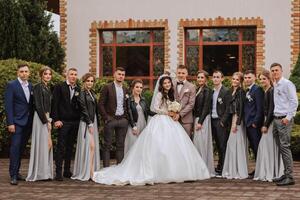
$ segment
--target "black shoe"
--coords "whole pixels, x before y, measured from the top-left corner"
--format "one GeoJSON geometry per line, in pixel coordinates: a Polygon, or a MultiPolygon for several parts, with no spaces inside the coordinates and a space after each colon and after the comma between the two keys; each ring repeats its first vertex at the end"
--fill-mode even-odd
{"type": "Polygon", "coordinates": [[[248,179],[253,179],[254,178],[255,170],[254,170],[248,174],[248,179]]]}
{"type": "Polygon", "coordinates": [[[289,177],[284,178],[282,181],[276,183],[277,186],[281,186],[294,185],[295,183],[294,179],[289,177]]]}
{"type": "Polygon", "coordinates": [[[279,182],[280,182],[286,178],[286,176],[284,175],[280,176],[282,177],[274,178],[272,181],[276,183],[279,182]]]}
{"type": "Polygon", "coordinates": [[[63,181],[63,179],[62,175],[56,175],[55,180],[58,181],[63,181]]]}
{"type": "Polygon", "coordinates": [[[20,174],[17,175],[17,180],[20,181],[25,181],[25,178],[20,174]]]}
{"type": "Polygon", "coordinates": [[[215,168],[216,175],[217,174],[221,174],[222,173],[222,169],[218,168],[215,168]]]}
{"type": "Polygon", "coordinates": [[[16,177],[12,178],[11,179],[10,184],[13,185],[18,185],[18,182],[16,177]]]}
{"type": "Polygon", "coordinates": [[[67,178],[71,178],[72,177],[72,173],[70,172],[64,172],[63,177],[67,178]]]}

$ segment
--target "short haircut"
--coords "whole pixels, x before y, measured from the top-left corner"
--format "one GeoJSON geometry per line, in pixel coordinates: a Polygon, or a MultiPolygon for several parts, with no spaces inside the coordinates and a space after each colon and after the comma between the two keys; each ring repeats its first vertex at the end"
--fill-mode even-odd
{"type": "Polygon", "coordinates": [[[131,83],[131,89],[133,89],[137,83],[139,83],[143,85],[143,81],[140,79],[134,79],[131,83]]]}
{"type": "Polygon", "coordinates": [[[73,67],[71,69],[70,67],[67,71],[67,73],[70,71],[76,71],[77,73],[77,69],[73,67]]]}
{"type": "Polygon", "coordinates": [[[270,69],[276,66],[279,66],[282,70],[282,65],[278,63],[272,63],[270,67],[270,69]]]}
{"type": "Polygon", "coordinates": [[[244,73],[244,75],[251,74],[255,75],[255,74],[254,70],[246,70],[244,73]]]}
{"type": "Polygon", "coordinates": [[[49,70],[52,76],[52,69],[51,68],[47,66],[43,66],[40,70],[39,73],[39,77],[40,75],[41,79],[44,73],[45,72],[49,70]]]}
{"type": "Polygon", "coordinates": [[[26,63],[20,63],[22,64],[18,64],[17,69],[18,67],[18,70],[23,67],[28,67],[29,69],[29,65],[26,63]]]}
{"type": "Polygon", "coordinates": [[[186,69],[188,72],[188,67],[185,65],[178,65],[177,69],[186,69]]]}
{"type": "Polygon", "coordinates": [[[116,71],[120,71],[125,72],[125,68],[121,67],[117,67],[116,70],[116,71]]]}
{"type": "Polygon", "coordinates": [[[199,74],[204,74],[205,77],[208,81],[209,77],[209,73],[207,71],[203,70],[199,70],[197,73],[197,77],[199,74]]]}
{"type": "Polygon", "coordinates": [[[91,73],[89,72],[85,74],[82,76],[82,81],[85,82],[88,78],[93,77],[94,82],[95,80],[95,76],[91,73]]]}
{"type": "Polygon", "coordinates": [[[220,73],[222,78],[224,77],[224,75],[222,71],[218,70],[214,70],[213,73],[213,74],[216,73],[220,73]]]}

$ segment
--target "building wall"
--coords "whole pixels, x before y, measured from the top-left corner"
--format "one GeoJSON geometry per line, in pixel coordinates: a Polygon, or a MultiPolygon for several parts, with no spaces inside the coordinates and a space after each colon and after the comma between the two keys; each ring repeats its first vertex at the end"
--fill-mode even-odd
{"type": "Polygon", "coordinates": [[[177,65],[178,49],[178,24],[180,19],[215,18],[219,16],[226,18],[240,17],[245,18],[258,17],[262,18],[265,26],[265,67],[267,67],[274,62],[280,62],[284,67],[284,73],[286,76],[290,74],[291,56],[291,1],[287,0],[228,0],[224,1],[220,0],[158,0],[145,1],[139,0],[128,0],[124,1],[116,0],[87,0],[83,1],[77,0],[68,0],[66,8],[67,12],[67,57],[66,59],[68,67],[78,67],[80,75],[89,71],[89,31],[92,21],[114,20],[127,20],[131,18],[135,20],[144,20],[167,19],[170,32],[170,65],[171,69],[175,69],[177,65]]]}

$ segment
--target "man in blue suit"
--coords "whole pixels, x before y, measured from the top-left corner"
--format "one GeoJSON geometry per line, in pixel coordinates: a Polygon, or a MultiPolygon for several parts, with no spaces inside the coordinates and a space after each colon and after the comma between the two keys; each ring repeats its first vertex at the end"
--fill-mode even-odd
{"type": "Polygon", "coordinates": [[[9,171],[11,179],[10,184],[13,185],[17,185],[19,180],[25,180],[19,173],[19,169],[21,164],[21,157],[29,138],[31,133],[32,121],[32,99],[31,95],[32,91],[32,85],[28,81],[30,73],[29,68],[27,64],[19,64],[17,72],[18,79],[8,82],[5,92],[5,108],[8,130],[11,135],[10,158],[10,162],[9,171]]]}
{"type": "MultiPolygon", "coordinates": [[[[246,128],[246,132],[250,145],[250,147],[253,151],[256,159],[258,147],[261,137],[261,128],[263,124],[264,118],[263,120],[264,113],[263,109],[264,101],[264,92],[261,87],[260,87],[254,83],[256,79],[255,74],[253,70],[247,70],[244,74],[244,81],[246,88],[246,100],[244,104],[244,117],[246,128]]],[[[249,173],[249,178],[253,178],[255,171],[251,171],[253,172],[249,173]]]]}

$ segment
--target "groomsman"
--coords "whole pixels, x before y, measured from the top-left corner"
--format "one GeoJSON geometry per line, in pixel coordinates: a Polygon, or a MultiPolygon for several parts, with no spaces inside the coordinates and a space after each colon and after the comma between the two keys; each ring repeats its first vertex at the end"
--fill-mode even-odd
{"type": "MultiPolygon", "coordinates": [[[[258,147],[260,141],[261,135],[261,128],[263,124],[264,120],[263,118],[264,114],[263,106],[264,104],[264,92],[262,88],[255,84],[255,80],[256,80],[255,74],[253,70],[247,70],[244,74],[244,81],[246,88],[246,99],[244,105],[244,119],[246,127],[246,133],[250,144],[250,148],[253,150],[256,160],[258,147]]],[[[249,178],[253,178],[255,171],[255,170],[250,173],[249,174],[249,178]]]]}
{"type": "Polygon", "coordinates": [[[188,71],[187,67],[183,65],[179,65],[177,68],[176,74],[177,76],[177,80],[174,84],[174,93],[176,101],[180,103],[181,105],[181,110],[178,115],[173,116],[174,120],[179,120],[179,121],[189,136],[191,137],[193,125],[193,109],[195,104],[196,90],[195,86],[191,83],[187,81],[188,71]]]}
{"type": "Polygon", "coordinates": [[[290,145],[291,131],[293,123],[293,118],[296,113],[298,105],[298,100],[295,85],[290,81],[282,76],[282,66],[277,63],[273,63],[270,68],[272,76],[274,80],[274,119],[273,134],[276,141],[279,147],[279,151],[282,156],[284,167],[284,175],[279,178],[272,180],[277,183],[278,186],[294,185],[295,183],[293,176],[293,160],[290,145]]]}
{"type": "Polygon", "coordinates": [[[66,81],[59,84],[54,87],[53,96],[52,107],[52,111],[51,115],[54,122],[54,127],[58,129],[58,135],[56,149],[56,155],[55,159],[56,169],[56,175],[55,180],[59,181],[63,181],[62,172],[62,166],[64,160],[64,170],[63,175],[65,178],[69,178],[73,175],[70,170],[70,167],[73,151],[74,146],[78,131],[80,116],[80,112],[78,98],[79,98],[80,88],[77,84],[77,69],[73,68],[69,68],[67,72],[66,77],[66,81]]]}
{"type": "Polygon", "coordinates": [[[17,72],[18,79],[8,82],[5,92],[5,97],[4,101],[8,131],[11,135],[10,158],[9,172],[11,178],[10,185],[17,185],[19,180],[25,180],[19,173],[21,162],[21,157],[23,153],[31,133],[32,127],[33,110],[32,107],[32,84],[28,82],[28,80],[30,73],[29,68],[27,64],[19,64],[17,72]]]}
{"type": "Polygon", "coordinates": [[[212,128],[212,134],[217,146],[218,155],[219,157],[218,164],[216,170],[216,175],[221,177],[225,157],[227,142],[229,134],[228,128],[229,124],[229,120],[230,114],[226,111],[228,110],[231,97],[229,90],[225,88],[222,84],[222,82],[224,79],[223,73],[220,71],[215,71],[212,78],[213,84],[214,86],[212,100],[212,111],[211,116],[212,120],[211,122],[212,128]]]}
{"type": "Polygon", "coordinates": [[[99,103],[99,111],[102,118],[104,122],[104,134],[103,157],[103,163],[104,167],[108,167],[110,164],[110,153],[113,133],[115,132],[116,138],[116,159],[118,164],[123,160],[124,154],[124,146],[125,138],[128,126],[128,118],[126,106],[127,90],[123,85],[125,77],[125,69],[121,67],[117,67],[114,76],[114,81],[104,86],[101,92],[99,103]]]}

